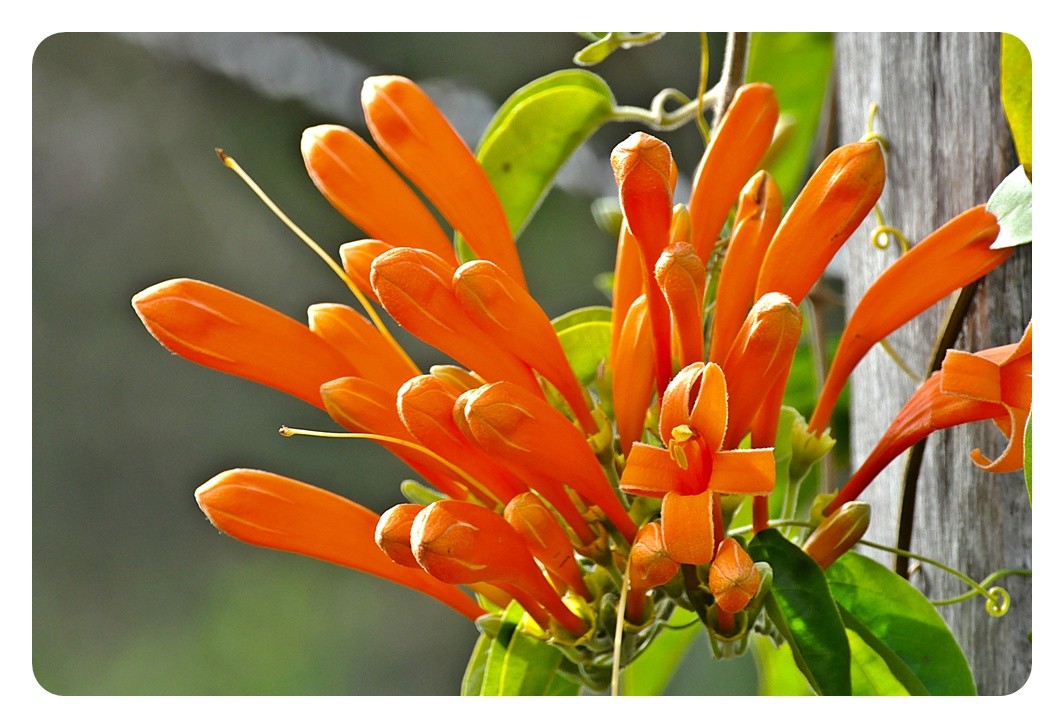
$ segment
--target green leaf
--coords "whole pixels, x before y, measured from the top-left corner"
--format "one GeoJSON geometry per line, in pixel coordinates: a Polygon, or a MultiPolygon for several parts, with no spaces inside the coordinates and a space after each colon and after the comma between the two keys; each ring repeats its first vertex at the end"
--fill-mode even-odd
{"type": "Polygon", "coordinates": [[[546,195],[558,171],[579,145],[612,115],[616,103],[609,87],[598,75],[579,69],[571,69],[544,76],[517,90],[501,107],[485,131],[476,154],[501,201],[514,236],[518,234],[531,214],[546,195]]]}
{"type": "Polygon", "coordinates": [[[853,696],[909,695],[910,694],[892,673],[883,658],[853,631],[847,630],[846,634],[849,642],[851,657],[851,680],[853,687],[853,696]]]}
{"type": "Polygon", "coordinates": [[[818,131],[822,106],[827,94],[833,59],[833,41],[830,33],[755,33],[751,34],[747,79],[751,82],[767,82],[774,86],[779,103],[781,119],[785,124],[785,145],[776,152],[770,151],[771,159],[766,167],[780,187],[784,200],[788,202],[793,199],[806,176],[810,152],[818,131]]]}
{"type": "Polygon", "coordinates": [[[790,646],[785,642],[778,646],[766,637],[756,637],[751,641],[758,668],[759,695],[768,696],[808,696],[814,694],[805,677],[796,665],[790,646]]]}
{"type": "Polygon", "coordinates": [[[603,33],[583,34],[590,39],[594,39],[594,42],[577,52],[572,61],[579,65],[587,66],[594,65],[603,61],[616,50],[623,48],[639,47],[658,40],[665,33],[636,33],[611,32],[603,33]]]}
{"type": "MultiPolygon", "coordinates": [[[[827,578],[833,595],[841,608],[882,645],[878,653],[890,662],[888,652],[896,656],[931,695],[975,695],[975,685],[966,658],[937,610],[920,592],[894,572],[869,558],[851,552],[846,554],[828,569],[827,578]]],[[[899,669],[893,673],[904,683],[909,681],[899,669]]]]}
{"type": "Polygon", "coordinates": [[[1022,167],[1018,167],[1004,179],[993,192],[987,204],[987,210],[997,216],[1000,229],[998,237],[990,247],[994,250],[1032,242],[1033,237],[1032,206],[1032,185],[1022,167]]]}
{"type": "Polygon", "coordinates": [[[1032,415],[1029,414],[1025,428],[1024,435],[1024,475],[1029,497],[1029,502],[1033,503],[1032,480],[1033,447],[1032,442],[1032,415]]]}
{"type": "Polygon", "coordinates": [[[587,322],[610,322],[612,315],[612,308],[604,306],[589,306],[587,307],[575,309],[559,316],[552,320],[552,324],[556,332],[560,332],[573,326],[587,322]]]}
{"type": "Polygon", "coordinates": [[[1017,37],[1003,32],[1001,50],[1001,94],[1004,111],[1011,130],[1018,157],[1028,176],[1032,174],[1032,64],[1030,52],[1026,45],[1017,37]]]}
{"type": "Polygon", "coordinates": [[[841,618],[831,594],[825,574],[811,558],[773,528],[758,533],[751,541],[748,552],[755,561],[766,561],[773,569],[773,580],[770,594],[766,604],[766,613],[790,645],[797,665],[817,693],[824,695],[850,695],[851,691],[849,644],[841,618]]]}
{"type": "Polygon", "coordinates": [[[662,694],[685,655],[693,639],[703,631],[701,623],[695,613],[677,607],[672,613],[666,626],[654,639],[641,655],[625,668],[621,675],[623,695],[649,696],[662,694]]]}
{"type": "Polygon", "coordinates": [[[487,635],[482,634],[478,639],[475,645],[465,672],[461,686],[461,695],[480,695],[481,693],[488,656],[494,640],[487,635]]]}
{"type": "Polygon", "coordinates": [[[595,379],[599,364],[607,359],[609,355],[611,336],[611,324],[607,321],[587,321],[567,327],[557,334],[567,358],[578,380],[585,385],[591,384],[595,379]]]}
{"type": "Polygon", "coordinates": [[[521,695],[574,694],[580,687],[566,678],[558,679],[559,668],[564,658],[560,651],[543,641],[528,635],[519,627],[525,613],[518,603],[512,602],[503,613],[498,632],[494,638],[484,635],[478,641],[463,680],[463,694],[496,695],[521,695]]]}

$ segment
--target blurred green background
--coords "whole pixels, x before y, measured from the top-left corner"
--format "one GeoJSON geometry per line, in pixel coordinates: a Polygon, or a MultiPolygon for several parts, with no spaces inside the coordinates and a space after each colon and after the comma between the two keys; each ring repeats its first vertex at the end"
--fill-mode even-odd
{"type": "MultiPolygon", "coordinates": [[[[33,673],[44,690],[63,695],[205,694],[456,694],[477,630],[463,618],[419,593],[311,559],[252,548],[219,534],[195,507],[195,487],[228,467],[259,467],[321,486],[381,511],[397,502],[405,467],[370,444],[277,436],[278,425],[337,429],[322,413],[280,393],[204,369],[167,354],[142,328],[128,301],[137,291],[170,277],[194,277],[236,290],[304,321],[306,306],[323,301],[352,302],[343,285],[215,158],[214,147],[223,147],[328,251],[362,236],[320,197],[305,173],[297,145],[304,127],[333,122],[364,130],[358,98],[364,77],[380,73],[409,75],[436,98],[472,146],[495,108],[517,87],[545,73],[567,67],[584,41],[576,35],[422,34],[291,35],[287,34],[61,34],[44,39],[33,58],[33,673]]],[[[612,268],[614,241],[594,227],[591,200],[614,192],[608,152],[633,129],[611,124],[598,132],[581,153],[578,174],[563,172],[564,189],[554,190],[519,242],[531,287],[550,315],[605,300],[592,286],[593,276],[612,268]]],[[[644,105],[664,86],[695,93],[698,67],[698,36],[680,33],[642,50],[617,54],[594,70],[608,80],[621,104],[644,105]]],[[[700,638],[669,692],[750,693],[755,689],[753,664],[747,659],[714,671],[700,638]]],[[[663,136],[689,175],[702,148],[692,125],[663,136]]],[[[422,365],[441,361],[439,355],[399,334],[422,365]]],[[[714,37],[712,58],[719,63],[722,39],[714,37]]]]}

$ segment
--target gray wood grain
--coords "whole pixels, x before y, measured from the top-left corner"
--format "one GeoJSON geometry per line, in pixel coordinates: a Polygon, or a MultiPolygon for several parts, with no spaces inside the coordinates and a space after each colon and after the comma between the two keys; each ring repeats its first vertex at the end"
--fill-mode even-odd
{"type": "MultiPolygon", "coordinates": [[[[995,34],[838,34],[837,122],[841,143],[863,137],[870,103],[880,104],[877,129],[889,139],[888,181],[881,203],[887,222],[901,229],[914,243],[957,214],[987,199],[995,187],[1017,164],[999,98],[999,36],[995,34]]],[[[979,580],[996,569],[1031,566],[1031,512],[1021,473],[987,475],[971,463],[968,452],[977,447],[992,457],[1000,452],[1005,440],[992,424],[975,424],[929,437],[919,482],[912,550],[951,564],[979,580]]],[[[941,609],[973,667],[980,694],[1008,694],[1022,687],[1031,671],[1031,579],[1012,576],[1000,583],[1012,594],[1012,610],[1002,619],[989,617],[979,599],[941,609]]],[[[1031,251],[1025,245],[979,285],[955,348],[975,350],[1017,341],[1031,317],[1031,251]]],[[[917,386],[878,347],[867,356],[851,378],[853,460],[860,463],[917,386]]],[[[868,242],[872,224],[869,219],[848,243],[847,310],[851,312],[861,292],[900,252],[877,250],[868,242]]],[[[865,492],[875,511],[868,539],[894,544],[904,455],[896,460],[865,492]]],[[[923,373],[948,304],[942,303],[888,339],[912,370],[923,373]]],[[[954,578],[926,566],[912,576],[911,582],[934,599],[952,596],[967,589],[954,578]]],[[[878,556],[890,565],[893,558],[878,556]]]]}

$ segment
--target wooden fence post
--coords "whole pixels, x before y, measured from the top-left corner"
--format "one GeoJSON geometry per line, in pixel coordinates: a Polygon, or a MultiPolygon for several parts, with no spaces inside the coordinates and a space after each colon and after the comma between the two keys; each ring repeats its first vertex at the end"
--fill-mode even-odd
{"type": "MultiPolygon", "coordinates": [[[[837,35],[837,123],[841,143],[863,137],[871,103],[880,105],[875,128],[889,140],[888,182],[880,205],[888,223],[902,230],[914,244],[956,214],[988,199],[995,186],[1018,164],[1000,102],[999,34],[860,34],[837,35]]],[[[978,580],[1001,568],[1031,568],[1031,510],[1021,472],[1002,475],[986,474],[971,463],[968,452],[976,446],[996,456],[1004,440],[992,424],[970,425],[931,436],[927,444],[918,482],[911,550],[955,566],[978,580]]],[[[1031,578],[1017,575],[998,582],[1012,594],[1012,608],[1004,618],[989,617],[980,598],[940,609],[972,665],[980,694],[1008,694],[1021,688],[1031,671],[1031,578]]],[[[1024,245],[977,287],[955,348],[974,350],[1018,341],[1031,316],[1031,248],[1024,245]]],[[[917,385],[877,347],[857,369],[851,381],[852,431],[852,457],[860,464],[917,385]]],[[[848,244],[847,310],[851,312],[861,291],[901,252],[897,248],[878,250],[869,243],[872,225],[868,220],[848,244]]],[[[875,508],[869,540],[896,544],[903,455],[865,492],[875,508]]],[[[947,300],[888,339],[912,370],[923,373],[949,305],[947,300]]],[[[911,582],[935,600],[968,590],[960,581],[933,568],[923,567],[911,576],[911,582]]],[[[893,557],[877,555],[880,560],[893,566],[893,557]]]]}

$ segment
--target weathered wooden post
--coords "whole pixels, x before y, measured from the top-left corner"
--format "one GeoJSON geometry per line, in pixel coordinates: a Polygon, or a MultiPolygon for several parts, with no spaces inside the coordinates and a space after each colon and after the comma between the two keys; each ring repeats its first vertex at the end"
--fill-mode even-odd
{"type": "MultiPolygon", "coordinates": [[[[853,141],[864,135],[870,104],[878,102],[877,130],[889,139],[888,181],[881,205],[887,220],[915,242],[963,210],[987,200],[995,187],[1017,164],[1000,101],[1000,36],[996,34],[840,34],[837,38],[837,110],[840,141],[853,141]]],[[[968,452],[976,446],[996,456],[1004,441],[992,424],[978,424],[936,434],[928,440],[918,481],[910,550],[944,561],[979,579],[1000,568],[1031,567],[1031,509],[1021,473],[987,475],[971,463],[968,452]]],[[[1022,687],[1031,671],[1031,578],[1012,577],[1000,582],[1012,596],[1011,611],[1001,620],[987,615],[981,598],[946,607],[941,610],[972,664],[980,694],[1008,694],[1022,687]]],[[[1023,246],[976,288],[954,348],[974,350],[1018,341],[1031,316],[1031,248],[1023,246]]],[[[878,348],[857,369],[850,383],[853,418],[853,458],[859,464],[917,385],[878,348]]],[[[902,476],[906,457],[900,457],[866,493],[875,511],[868,539],[883,543],[896,544],[902,476]]],[[[890,337],[889,342],[914,371],[924,373],[951,301],[946,301],[890,337]]],[[[849,244],[847,307],[851,312],[859,294],[901,252],[896,248],[877,250],[868,242],[872,226],[867,222],[849,244]]],[[[968,588],[951,576],[926,566],[911,576],[911,582],[935,600],[959,594],[968,588]]]]}

